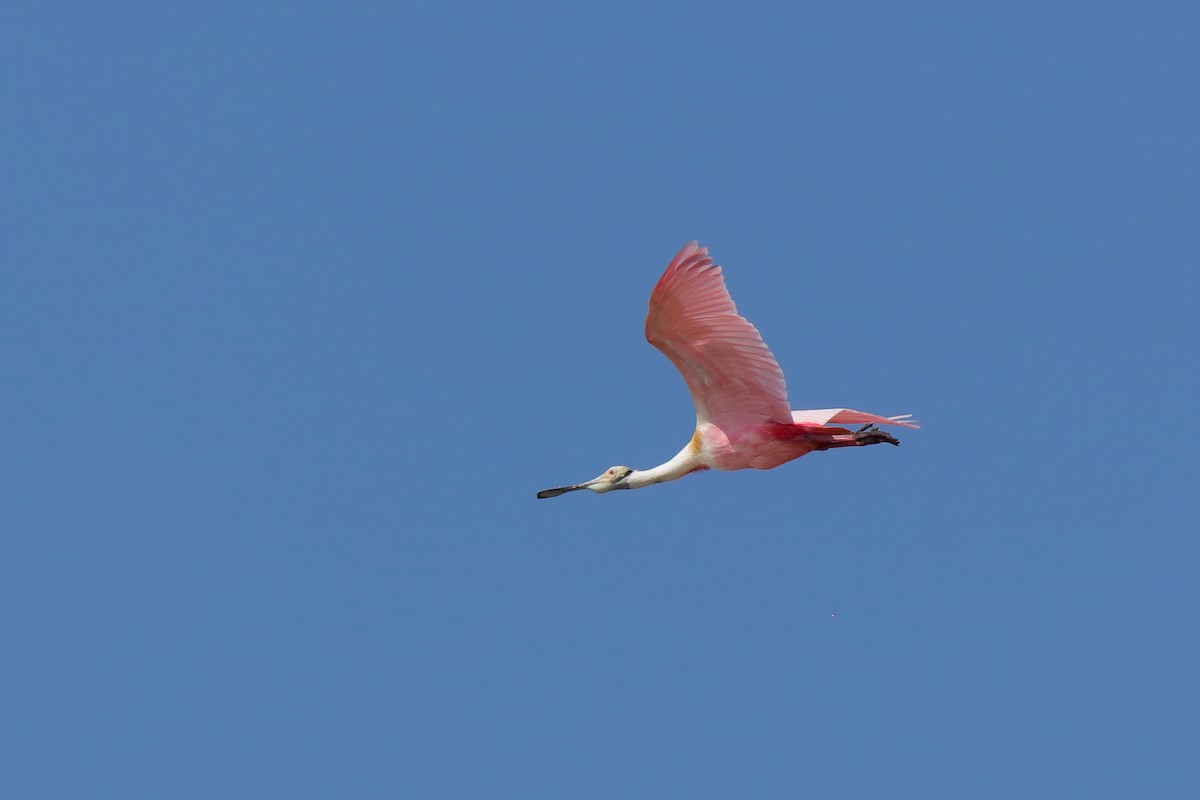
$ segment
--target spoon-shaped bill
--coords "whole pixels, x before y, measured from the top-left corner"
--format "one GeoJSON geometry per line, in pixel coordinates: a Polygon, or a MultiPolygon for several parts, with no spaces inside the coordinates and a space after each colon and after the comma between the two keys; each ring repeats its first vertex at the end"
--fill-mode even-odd
{"type": "Polygon", "coordinates": [[[555,497],[569,492],[587,488],[589,482],[570,486],[560,487],[539,491],[536,496],[539,499],[555,497]]]}

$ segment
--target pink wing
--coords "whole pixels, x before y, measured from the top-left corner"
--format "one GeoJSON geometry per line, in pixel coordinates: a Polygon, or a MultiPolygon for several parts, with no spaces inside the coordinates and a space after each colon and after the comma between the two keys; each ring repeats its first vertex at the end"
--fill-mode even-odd
{"type": "Polygon", "coordinates": [[[886,417],[865,412],[842,408],[835,409],[801,410],[792,410],[793,423],[823,426],[833,423],[845,425],[881,424],[919,428],[919,424],[908,414],[886,417]]]}
{"type": "Polygon", "coordinates": [[[651,294],[645,334],[649,342],[662,351],[682,373],[695,403],[698,423],[711,422],[728,434],[750,429],[766,422],[790,423],[792,419],[783,373],[755,327],[739,315],[722,279],[721,267],[714,265],[706,249],[691,241],[675,256],[651,294]]]}

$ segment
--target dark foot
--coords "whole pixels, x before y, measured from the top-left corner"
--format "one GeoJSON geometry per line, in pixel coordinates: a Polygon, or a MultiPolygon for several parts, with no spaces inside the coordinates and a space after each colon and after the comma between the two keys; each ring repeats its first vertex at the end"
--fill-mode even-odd
{"type": "Polygon", "coordinates": [[[899,445],[899,441],[889,433],[880,429],[875,424],[868,424],[854,432],[855,444],[862,446],[883,443],[888,443],[897,446],[899,445]]]}

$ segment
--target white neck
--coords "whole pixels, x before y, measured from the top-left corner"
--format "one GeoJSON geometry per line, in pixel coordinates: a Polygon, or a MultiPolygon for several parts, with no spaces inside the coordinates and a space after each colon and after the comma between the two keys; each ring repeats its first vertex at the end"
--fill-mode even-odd
{"type": "Polygon", "coordinates": [[[658,483],[674,480],[705,466],[690,441],[682,450],[671,459],[663,464],[647,470],[635,470],[626,478],[625,482],[630,490],[658,483]]]}

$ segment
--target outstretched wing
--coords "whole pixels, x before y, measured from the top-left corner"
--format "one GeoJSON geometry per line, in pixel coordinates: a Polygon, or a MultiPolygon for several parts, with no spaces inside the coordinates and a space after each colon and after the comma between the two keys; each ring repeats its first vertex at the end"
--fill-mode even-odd
{"type": "Polygon", "coordinates": [[[651,294],[645,337],[674,363],[685,379],[696,407],[697,423],[711,422],[728,434],[735,434],[766,422],[790,423],[792,419],[783,373],[755,327],[739,314],[723,282],[721,268],[713,263],[706,249],[691,241],[674,257],[651,294]]]}
{"type": "Polygon", "coordinates": [[[791,411],[793,423],[820,426],[824,426],[832,423],[846,425],[857,425],[866,424],[902,426],[912,428],[920,428],[920,425],[907,414],[886,417],[852,409],[839,408],[835,409],[799,410],[791,411]]]}

